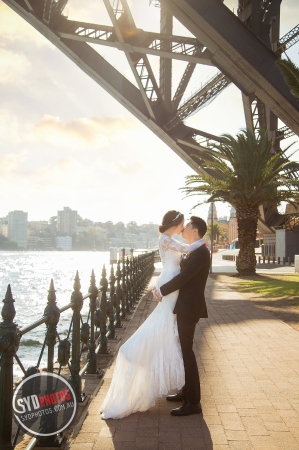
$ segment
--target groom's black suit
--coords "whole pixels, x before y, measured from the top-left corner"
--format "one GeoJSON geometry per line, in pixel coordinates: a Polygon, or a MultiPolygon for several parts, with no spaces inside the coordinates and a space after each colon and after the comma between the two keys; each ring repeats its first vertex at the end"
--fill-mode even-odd
{"type": "Polygon", "coordinates": [[[196,325],[200,318],[204,318],[208,317],[204,293],[206,283],[210,267],[210,253],[206,246],[204,245],[189,254],[186,258],[181,260],[181,272],[175,277],[167,283],[161,286],[160,290],[163,296],[167,295],[179,289],[179,295],[173,312],[177,315],[178,330],[183,356],[185,372],[185,382],[184,393],[187,400],[193,404],[199,403],[201,395],[200,392],[200,384],[198,370],[195,356],[192,348],[195,330],[196,325]]]}

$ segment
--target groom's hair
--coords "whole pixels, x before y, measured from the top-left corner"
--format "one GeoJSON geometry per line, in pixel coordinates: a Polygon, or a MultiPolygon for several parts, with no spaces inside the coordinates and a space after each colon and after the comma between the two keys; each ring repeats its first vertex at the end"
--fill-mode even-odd
{"type": "Polygon", "coordinates": [[[207,229],[207,225],[205,221],[199,217],[195,216],[191,216],[190,221],[193,229],[197,229],[200,238],[202,238],[206,233],[207,229]]]}

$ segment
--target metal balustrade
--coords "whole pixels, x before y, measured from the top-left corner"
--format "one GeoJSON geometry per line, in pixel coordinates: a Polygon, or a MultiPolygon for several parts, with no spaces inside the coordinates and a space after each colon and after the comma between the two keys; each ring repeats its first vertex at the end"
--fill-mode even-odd
{"type": "MultiPolygon", "coordinates": [[[[54,280],[51,280],[44,315],[28,326],[20,329],[14,321],[16,313],[14,304],[18,304],[13,297],[11,286],[8,285],[1,314],[3,319],[0,326],[0,449],[13,449],[16,444],[20,430],[12,438],[12,421],[13,417],[12,400],[14,387],[13,376],[13,365],[15,360],[24,374],[23,379],[35,373],[41,372],[40,366],[43,355],[47,346],[47,372],[52,373],[58,368],[54,368],[54,360],[58,360],[59,366],[57,372],[60,376],[62,367],[68,367],[69,373],[68,380],[74,390],[76,397],[79,402],[85,398],[82,392],[81,378],[83,374],[103,374],[103,370],[97,367],[97,354],[109,354],[109,339],[116,339],[116,329],[122,327],[122,321],[129,320],[132,313],[139,301],[154,271],[155,251],[125,258],[123,251],[123,258],[110,266],[110,276],[108,281],[105,265],[103,268],[98,289],[96,285],[96,279],[93,269],[91,274],[89,290],[86,295],[82,295],[79,273],[76,273],[70,302],[61,308],[57,307],[54,280]],[[24,335],[44,324],[46,324],[45,337],[38,360],[35,366],[25,368],[18,354],[19,345],[24,335]],[[73,312],[66,339],[62,339],[57,330],[61,314],[71,308],[73,312]],[[89,298],[89,309],[86,322],[84,322],[81,312],[84,302],[89,298]],[[86,363],[81,369],[84,344],[88,349],[86,363]]],[[[50,436],[42,441],[43,446],[52,446],[56,436],[50,436]]],[[[37,444],[36,438],[33,447],[37,444]]]]}

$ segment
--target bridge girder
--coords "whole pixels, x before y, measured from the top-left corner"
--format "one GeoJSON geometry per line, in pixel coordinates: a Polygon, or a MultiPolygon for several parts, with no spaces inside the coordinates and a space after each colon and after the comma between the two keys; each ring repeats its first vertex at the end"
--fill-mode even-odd
{"type": "Polygon", "coordinates": [[[138,54],[139,59],[141,54],[147,54],[169,59],[176,59],[182,61],[212,65],[211,61],[207,53],[203,57],[203,46],[199,43],[197,39],[150,32],[146,32],[140,29],[135,30],[134,37],[130,32],[130,38],[123,41],[119,40],[115,35],[114,31],[114,27],[110,26],[91,24],[73,21],[74,30],[67,30],[63,31],[60,27],[57,31],[60,37],[73,40],[77,40],[83,42],[88,42],[119,49],[118,50],[133,54],[138,54]]]}
{"type": "Polygon", "coordinates": [[[160,33],[155,33],[137,28],[126,0],[103,0],[113,26],[93,24],[69,20],[62,13],[68,0],[2,0],[41,33],[158,136],[198,173],[204,171],[192,155],[196,149],[203,153],[207,145],[220,138],[186,126],[183,121],[217,95],[232,82],[242,91],[247,128],[255,130],[259,127],[267,128],[271,138],[278,142],[292,133],[299,134],[299,103],[292,95],[275,63],[281,49],[294,44],[299,38],[299,32],[296,28],[279,40],[279,9],[281,0],[269,0],[264,11],[255,14],[259,0],[239,0],[239,19],[221,1],[213,0],[160,0],[161,18],[160,33]],[[88,44],[90,43],[117,48],[125,54],[136,81],[137,87],[119,72],[88,44]],[[215,66],[220,72],[205,85],[200,87],[189,99],[182,104],[182,99],[196,67],[201,64],[215,66]],[[186,68],[176,91],[172,96],[172,58],[186,62],[186,68]],[[173,16],[183,24],[193,37],[172,35],[173,16]],[[160,78],[156,79],[147,55],[160,56],[160,78]],[[286,126],[277,131],[277,118],[281,119],[286,126]],[[277,11],[278,20],[271,22],[270,15],[277,11]]]}

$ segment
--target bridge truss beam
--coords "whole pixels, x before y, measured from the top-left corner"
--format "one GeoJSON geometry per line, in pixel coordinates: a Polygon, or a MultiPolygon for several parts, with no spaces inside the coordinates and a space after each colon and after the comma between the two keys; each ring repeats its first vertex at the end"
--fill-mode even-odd
{"type": "Polygon", "coordinates": [[[169,130],[174,127],[182,121],[200,109],[208,102],[212,100],[226,87],[230,84],[230,80],[226,76],[221,73],[219,73],[210,80],[203,86],[200,87],[183,105],[179,107],[176,114],[166,126],[166,129],[169,130]]]}
{"type": "Polygon", "coordinates": [[[193,157],[195,149],[201,152],[212,142],[219,142],[219,138],[203,131],[191,129],[184,124],[185,119],[212,100],[231,82],[242,91],[247,126],[254,131],[262,127],[268,129],[269,135],[279,146],[279,141],[293,133],[299,134],[299,103],[292,95],[275,63],[278,49],[296,42],[297,30],[279,40],[279,11],[281,0],[268,0],[264,9],[257,14],[256,8],[261,5],[260,0],[239,0],[239,19],[220,0],[161,0],[160,33],[155,33],[137,28],[126,0],[103,0],[113,26],[92,24],[68,20],[62,13],[68,0],[2,0],[41,33],[175,151],[178,155],[198,173],[203,171],[197,159],[193,157]],[[124,52],[136,82],[136,86],[132,83],[91,47],[90,43],[113,47],[124,52]],[[200,64],[216,66],[218,74],[205,85],[199,87],[193,95],[182,104],[182,100],[195,69],[200,64]],[[176,91],[172,95],[172,58],[186,62],[186,68],[176,91]],[[172,24],[173,16],[190,32],[191,37],[173,35],[172,24]],[[147,55],[154,55],[160,57],[160,76],[156,79],[147,55]],[[277,118],[281,119],[287,128],[277,131],[277,118]],[[275,13],[277,17],[276,23],[271,18],[275,13]]]}
{"type": "Polygon", "coordinates": [[[274,43],[274,51],[276,47],[276,52],[278,55],[284,52],[290,48],[294,45],[299,41],[299,24],[291,30],[285,35],[281,38],[279,40],[275,45],[274,43]]]}
{"type": "MultiPolygon", "coordinates": [[[[147,54],[169,59],[176,59],[182,61],[212,65],[210,58],[206,54],[202,56],[204,48],[197,39],[180,36],[176,36],[159,33],[147,32],[136,28],[134,35],[128,33],[130,38],[119,40],[115,33],[115,28],[111,26],[99,25],[73,21],[71,29],[65,30],[61,27],[57,27],[55,31],[63,38],[102,45],[112,47],[131,54],[147,54]]],[[[130,32],[129,28],[127,31],[130,32]]]]}

